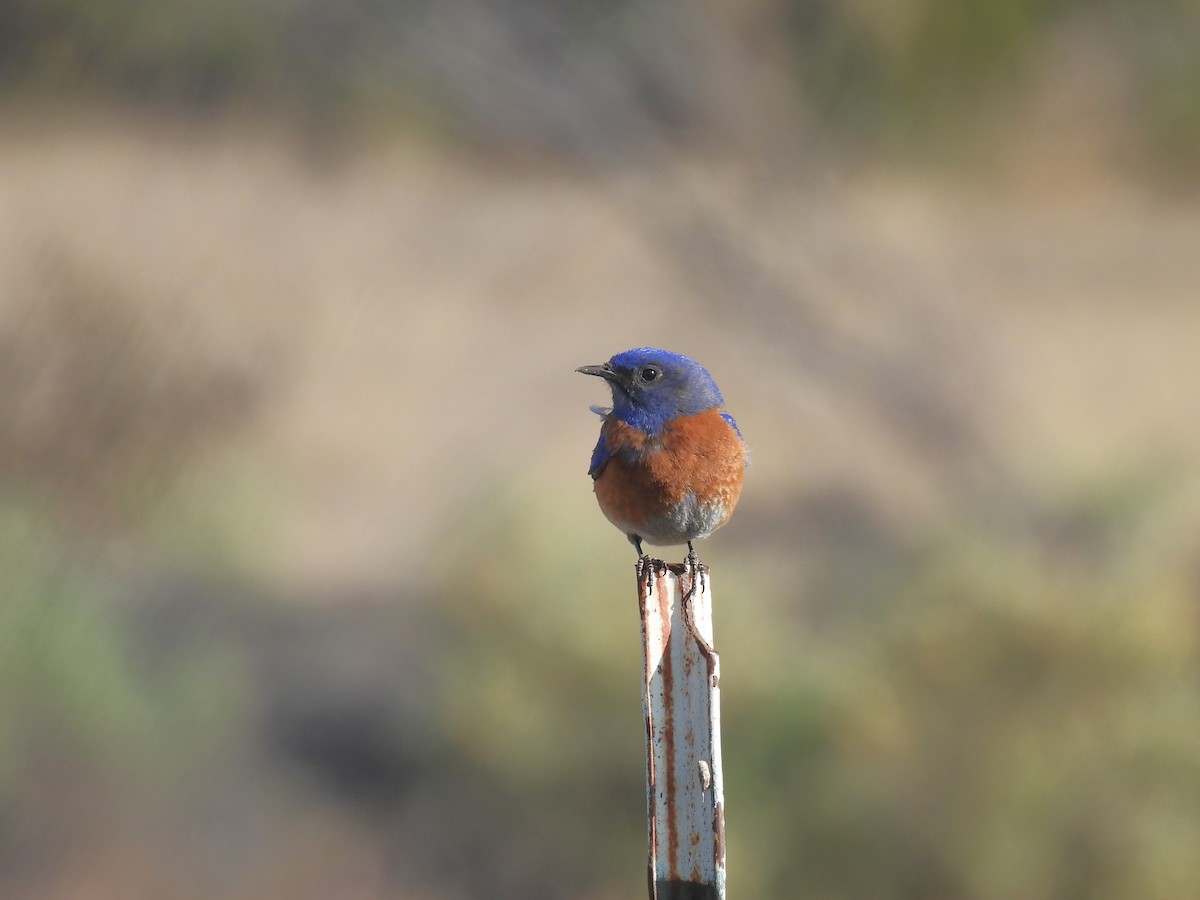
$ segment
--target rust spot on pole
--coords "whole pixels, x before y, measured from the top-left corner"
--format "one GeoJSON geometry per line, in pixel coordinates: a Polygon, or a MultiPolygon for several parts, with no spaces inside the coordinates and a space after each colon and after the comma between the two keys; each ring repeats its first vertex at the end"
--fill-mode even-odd
{"type": "Polygon", "coordinates": [[[723,802],[716,802],[713,814],[713,832],[716,857],[719,861],[722,868],[724,867],[725,853],[725,823],[723,806],[723,802]]]}
{"type": "MultiPolygon", "coordinates": [[[[660,725],[664,756],[667,761],[663,790],[663,803],[668,810],[677,809],[676,778],[675,766],[669,762],[675,759],[676,745],[674,707],[672,703],[666,703],[660,725]]],[[[667,817],[666,849],[668,864],[668,872],[671,877],[677,877],[679,873],[675,869],[674,864],[678,856],[678,824],[676,816],[671,815],[667,817]]],[[[664,697],[669,698],[673,697],[675,687],[674,668],[672,656],[669,652],[663,652],[661,664],[661,684],[664,697]]],[[[671,626],[668,608],[663,614],[664,635],[669,635],[671,626]]],[[[669,646],[669,637],[663,643],[669,646]]]]}

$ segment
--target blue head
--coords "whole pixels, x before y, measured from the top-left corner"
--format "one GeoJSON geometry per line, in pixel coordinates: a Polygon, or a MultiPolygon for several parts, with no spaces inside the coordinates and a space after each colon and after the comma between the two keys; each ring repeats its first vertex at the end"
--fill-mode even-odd
{"type": "Polygon", "coordinates": [[[605,378],[612,390],[614,415],[624,423],[653,435],[659,435],[670,420],[680,416],[691,416],[724,404],[723,398],[708,371],[691,359],[665,350],[653,348],[637,348],[618,354],[602,365],[581,367],[576,371],[605,378]]]}

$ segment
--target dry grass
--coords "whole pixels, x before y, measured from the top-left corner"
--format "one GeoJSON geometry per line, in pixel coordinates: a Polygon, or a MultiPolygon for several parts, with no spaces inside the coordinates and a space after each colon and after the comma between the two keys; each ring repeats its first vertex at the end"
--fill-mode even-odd
{"type": "Polygon", "coordinates": [[[250,441],[287,489],[277,578],[291,582],[371,583],[418,572],[466,498],[494,480],[529,476],[561,495],[579,494],[580,515],[592,515],[584,469],[595,425],[585,406],[603,399],[571,369],[629,346],[660,343],[693,354],[715,371],[754,448],[755,466],[744,505],[770,509],[797,492],[851,483],[892,515],[920,520],[944,502],[938,437],[908,442],[871,386],[915,375],[913,394],[930,385],[1004,469],[1035,474],[1102,470],[1152,455],[1189,459],[1200,444],[1200,368],[1194,342],[1200,331],[1200,205],[1100,179],[1056,193],[1039,179],[1002,177],[992,186],[868,171],[820,185],[779,172],[766,177],[725,161],[674,161],[655,172],[576,173],[489,161],[425,146],[394,145],[356,151],[336,160],[309,158],[285,139],[247,129],[177,130],[115,120],[83,126],[9,129],[0,146],[0,293],[10,341],[31,337],[17,315],[70,270],[79,304],[120,304],[130,332],[162,362],[153,370],[186,383],[192,376],[177,360],[204,360],[209,371],[233,373],[261,397],[250,441]],[[749,269],[722,283],[689,239],[714,222],[749,269]],[[827,369],[808,355],[814,329],[846,351],[827,369]],[[781,311],[757,294],[764,271],[797,306],[781,311]],[[879,360],[882,381],[862,381],[879,360]]]}

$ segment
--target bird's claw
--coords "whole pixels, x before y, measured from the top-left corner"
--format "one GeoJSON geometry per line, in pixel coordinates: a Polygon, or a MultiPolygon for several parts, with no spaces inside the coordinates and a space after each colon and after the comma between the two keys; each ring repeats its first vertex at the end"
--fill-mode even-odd
{"type": "Polygon", "coordinates": [[[640,583],[645,577],[647,597],[653,595],[654,573],[654,560],[647,554],[640,554],[636,566],[637,579],[640,583]]]}
{"type": "Polygon", "coordinates": [[[705,589],[705,578],[703,566],[698,557],[690,540],[688,543],[689,551],[685,559],[686,564],[690,573],[693,591],[699,590],[702,593],[705,589]]]}

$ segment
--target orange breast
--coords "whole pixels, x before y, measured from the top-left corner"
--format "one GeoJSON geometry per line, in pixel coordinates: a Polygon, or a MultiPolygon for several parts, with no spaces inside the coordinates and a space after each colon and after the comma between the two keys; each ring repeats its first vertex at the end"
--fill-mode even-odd
{"type": "Polygon", "coordinates": [[[742,440],[722,417],[718,408],[691,417],[682,417],[672,422],[656,440],[612,417],[603,426],[606,445],[615,452],[593,487],[604,515],[625,532],[641,534],[653,543],[681,543],[699,534],[690,534],[689,517],[680,512],[681,505],[700,507],[708,524],[702,530],[706,534],[724,522],[732,512],[742,489],[746,457],[742,440]]]}

